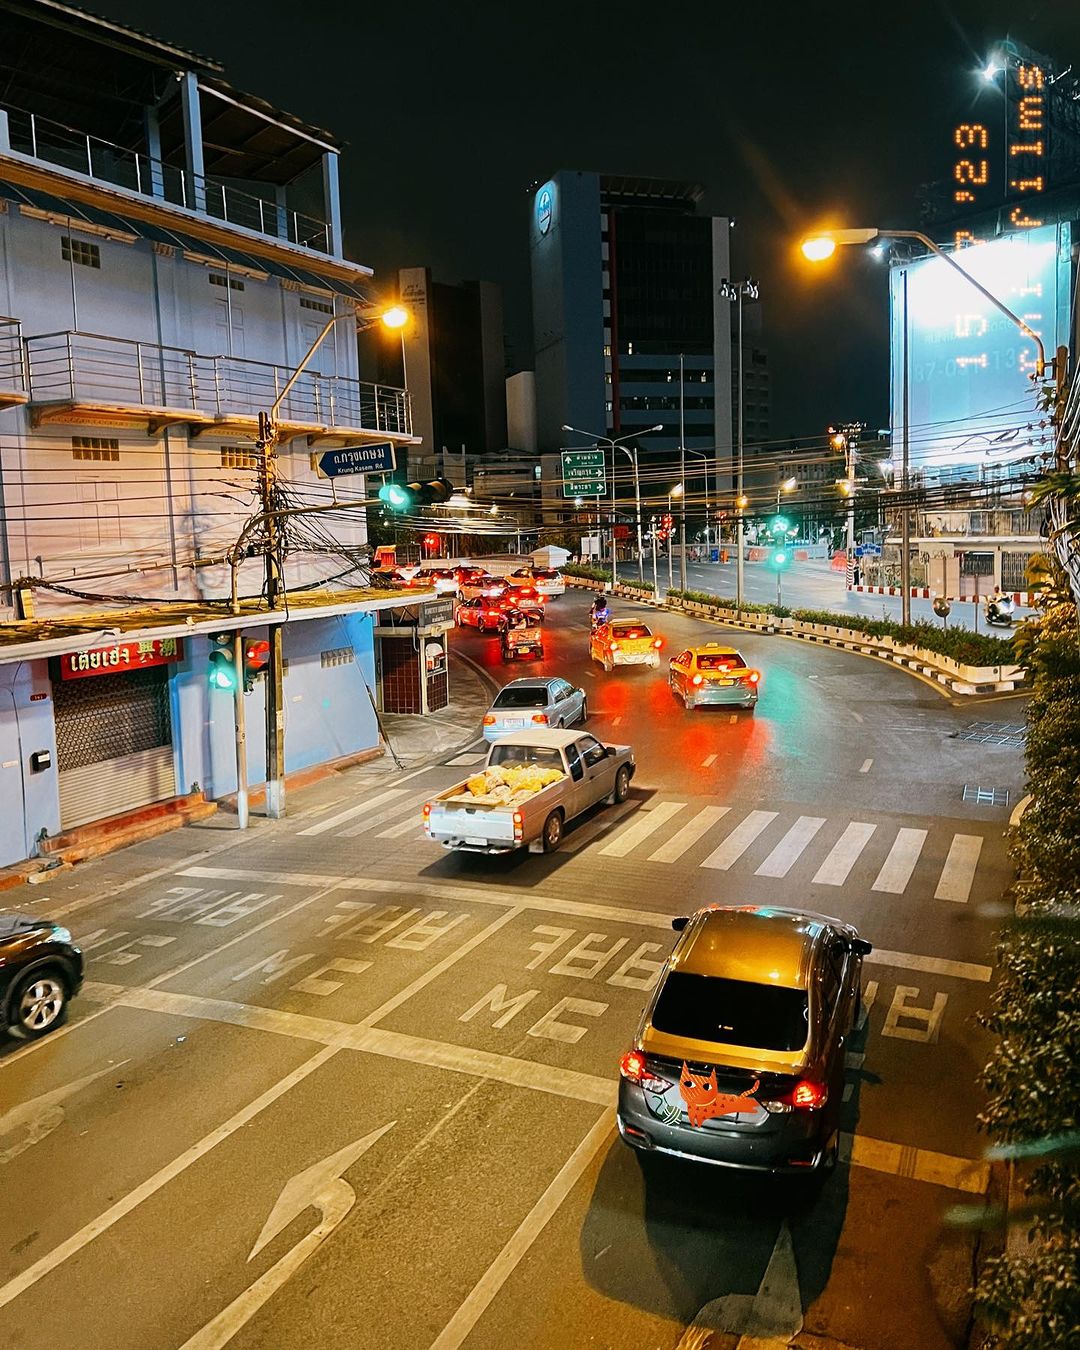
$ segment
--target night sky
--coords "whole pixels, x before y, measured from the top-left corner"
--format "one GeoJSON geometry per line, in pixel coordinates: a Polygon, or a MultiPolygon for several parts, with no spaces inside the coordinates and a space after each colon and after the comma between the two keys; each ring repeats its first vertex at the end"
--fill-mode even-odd
{"type": "Polygon", "coordinates": [[[736,217],[734,272],[760,280],[773,381],[773,436],[815,436],[831,420],[858,418],[875,428],[887,425],[887,287],[884,268],[851,249],[824,271],[810,272],[793,250],[804,229],[820,223],[918,227],[920,186],[949,172],[953,121],[978,95],[977,72],[996,38],[1008,35],[1053,57],[1060,67],[1080,58],[1080,7],[1075,0],[909,0],[905,3],[731,3],[599,3],[595,0],[360,4],[186,0],[182,7],[141,0],[98,0],[87,7],[223,62],[229,81],[333,132],[349,142],[341,165],[347,251],[390,279],[398,266],[429,265],[440,280],[486,277],[502,284],[511,369],[531,366],[528,251],[529,185],[564,167],[701,182],[707,210],[736,217]]]}

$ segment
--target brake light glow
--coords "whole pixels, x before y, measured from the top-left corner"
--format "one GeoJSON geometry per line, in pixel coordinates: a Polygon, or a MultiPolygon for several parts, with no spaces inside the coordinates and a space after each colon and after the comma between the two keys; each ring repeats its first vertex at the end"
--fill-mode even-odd
{"type": "Polygon", "coordinates": [[[761,677],[759,671],[751,671],[747,674],[746,678],[749,683],[754,684],[759,683],[761,677]]]}
{"type": "Polygon", "coordinates": [[[423,823],[425,831],[430,835],[430,825],[431,803],[425,803],[423,807],[423,823]]]}
{"type": "Polygon", "coordinates": [[[664,641],[660,638],[656,638],[653,643],[654,648],[658,650],[662,647],[664,641]]]}
{"type": "Polygon", "coordinates": [[[496,721],[495,715],[491,714],[486,714],[483,719],[483,725],[487,726],[494,725],[496,721]]]}
{"type": "Polygon", "coordinates": [[[796,1084],[791,1094],[791,1101],[794,1108],[804,1110],[816,1110],[825,1104],[828,1094],[826,1085],[804,1078],[796,1084]]]}
{"type": "Polygon", "coordinates": [[[548,719],[547,715],[543,713],[533,714],[531,719],[533,723],[540,725],[548,725],[548,719]]]}
{"type": "Polygon", "coordinates": [[[513,816],[513,820],[514,838],[516,842],[521,841],[523,837],[523,814],[519,811],[514,811],[513,816]]]}
{"type": "Polygon", "coordinates": [[[640,1083],[645,1075],[646,1063],[645,1055],[641,1052],[636,1050],[631,1050],[622,1056],[619,1065],[620,1074],[631,1082],[640,1083]]]}
{"type": "Polygon", "coordinates": [[[616,641],[612,641],[610,644],[610,650],[615,651],[619,649],[619,643],[616,641]]]}
{"type": "Polygon", "coordinates": [[[695,674],[692,678],[692,684],[695,686],[701,686],[704,682],[703,676],[699,674],[695,674]]]}

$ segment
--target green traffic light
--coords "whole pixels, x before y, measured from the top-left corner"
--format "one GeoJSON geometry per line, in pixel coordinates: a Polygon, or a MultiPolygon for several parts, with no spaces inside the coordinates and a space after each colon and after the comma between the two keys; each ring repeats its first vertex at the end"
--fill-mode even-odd
{"type": "Polygon", "coordinates": [[[769,527],[770,533],[775,535],[787,532],[789,528],[789,522],[784,516],[776,516],[770,523],[769,527]]]}
{"type": "Polygon", "coordinates": [[[788,555],[784,550],[780,549],[773,552],[770,559],[771,565],[778,570],[787,566],[789,561],[788,555]]]}
{"type": "Polygon", "coordinates": [[[412,494],[404,487],[399,484],[389,483],[379,488],[377,497],[393,510],[400,511],[407,509],[412,504],[412,494]]]}

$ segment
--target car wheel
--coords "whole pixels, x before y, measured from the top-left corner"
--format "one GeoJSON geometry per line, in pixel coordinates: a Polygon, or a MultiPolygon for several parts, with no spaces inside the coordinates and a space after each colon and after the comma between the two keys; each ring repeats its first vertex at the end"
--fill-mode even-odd
{"type": "Polygon", "coordinates": [[[588,715],[588,709],[587,698],[582,701],[581,710],[578,723],[583,724],[587,721],[588,715]]]}
{"type": "Polygon", "coordinates": [[[11,1025],[19,1030],[25,1039],[32,1040],[45,1035],[63,1023],[66,1016],[68,1000],[67,984],[60,972],[53,968],[29,971],[16,985],[11,998],[11,1025]]]}
{"type": "Polygon", "coordinates": [[[628,766],[624,765],[618,769],[615,779],[613,798],[616,804],[624,802],[629,795],[630,775],[628,766]]]}
{"type": "Polygon", "coordinates": [[[561,843],[563,832],[563,817],[561,811],[556,810],[549,815],[544,825],[542,837],[543,852],[550,853],[556,852],[561,843]]]}
{"type": "Polygon", "coordinates": [[[743,705],[744,709],[752,713],[754,712],[756,704],[750,703],[743,705]]]}

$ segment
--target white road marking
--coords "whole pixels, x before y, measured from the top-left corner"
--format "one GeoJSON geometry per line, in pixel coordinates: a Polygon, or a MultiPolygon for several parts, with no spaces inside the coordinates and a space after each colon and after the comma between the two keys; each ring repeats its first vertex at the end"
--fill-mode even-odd
{"type": "Polygon", "coordinates": [[[756,870],[756,875],[780,878],[787,874],[825,822],[824,818],[800,816],[764,861],[756,870]]]}
{"type": "Polygon", "coordinates": [[[621,716],[616,716],[612,722],[612,726],[615,727],[619,725],[623,720],[621,716]]]}
{"type": "Polygon", "coordinates": [[[946,959],[903,953],[875,948],[873,952],[864,958],[866,962],[895,968],[908,969],[980,982],[989,982],[992,976],[992,967],[946,959]]]}
{"type": "Polygon", "coordinates": [[[424,835],[421,813],[423,803],[414,808],[415,816],[410,812],[409,816],[401,822],[379,831],[375,837],[395,839],[403,837],[415,831],[419,837],[424,835]]]}
{"type": "Polygon", "coordinates": [[[849,710],[850,716],[860,724],[864,723],[865,720],[863,716],[856,711],[852,710],[849,710]]]}
{"type": "Polygon", "coordinates": [[[704,860],[701,866],[719,870],[728,870],[777,816],[778,812],[766,811],[753,811],[731,832],[720,846],[704,860]]]}
{"type": "Polygon", "coordinates": [[[639,811],[634,821],[610,842],[599,850],[602,856],[624,857],[644,841],[668,820],[686,807],[686,803],[667,801],[658,804],[650,809],[639,811]]]}
{"type": "Polygon", "coordinates": [[[710,767],[717,760],[718,756],[714,753],[706,757],[702,762],[702,767],[710,767]]]}
{"type": "MultiPolygon", "coordinates": [[[[500,891],[496,889],[347,876],[337,878],[321,874],[265,872],[196,866],[180,874],[216,879],[260,881],[272,880],[278,884],[323,888],[323,893],[354,890],[407,896],[413,900],[425,898],[444,904],[451,902],[519,909],[670,931],[672,914],[566,900],[529,891],[500,891]]],[[[912,969],[980,982],[989,982],[992,969],[986,966],[876,948],[865,961],[902,969],[912,969]]],[[[318,893],[283,914],[232,940],[236,942],[319,898],[318,893]]],[[[196,960],[206,959],[224,949],[218,948],[196,960]]],[[[0,1068],[11,1062],[14,1055],[0,1062],[0,1068]]],[[[55,1042],[59,1032],[52,1033],[47,1043],[55,1042]]],[[[171,972],[161,979],[173,978],[171,972]]]]}
{"type": "Polygon", "coordinates": [[[729,714],[729,722],[733,724],[737,722],[738,720],[737,714],[729,714]]]}
{"type": "Polygon", "coordinates": [[[630,812],[639,808],[637,801],[630,800],[603,811],[592,821],[582,826],[576,827],[571,834],[565,836],[560,849],[565,852],[574,853],[596,838],[612,829],[619,820],[630,812]]]}
{"type": "Polygon", "coordinates": [[[681,857],[731,809],[726,807],[706,807],[701,810],[669,840],[649,856],[649,862],[673,863],[681,857]]]}
{"type": "Polygon", "coordinates": [[[461,754],[443,762],[448,766],[471,766],[487,759],[486,752],[477,752],[461,754]]]}
{"type": "Polygon", "coordinates": [[[847,827],[822,864],[813,878],[813,883],[838,886],[845,883],[851,870],[876,828],[875,824],[853,821],[847,827]]]}
{"type": "Polygon", "coordinates": [[[611,1141],[615,1128],[611,1112],[605,1112],[584,1138],[478,1282],[459,1307],[450,1321],[431,1345],[430,1350],[459,1350],[522,1259],[599,1154],[611,1141]]]}
{"type": "Polygon", "coordinates": [[[873,758],[867,758],[861,766],[859,772],[862,773],[868,773],[873,763],[873,758]]]}
{"type": "Polygon", "coordinates": [[[982,836],[955,834],[935,893],[935,899],[966,903],[969,898],[983,842],[982,836]]]}
{"type": "Polygon", "coordinates": [[[298,836],[316,836],[331,830],[345,821],[350,820],[363,813],[368,813],[377,805],[400,798],[406,791],[401,788],[391,788],[372,797],[367,797],[352,806],[298,832],[298,836]]]}
{"type": "Polygon", "coordinates": [[[873,891],[902,894],[905,890],[920,856],[927,834],[925,829],[900,829],[882,868],[872,886],[873,891]]]}
{"type": "Polygon", "coordinates": [[[854,1165],[977,1195],[985,1195],[989,1182],[990,1163],[968,1160],[892,1142],[841,1133],[840,1158],[854,1165]]]}

